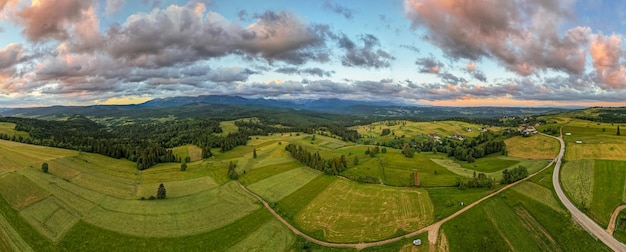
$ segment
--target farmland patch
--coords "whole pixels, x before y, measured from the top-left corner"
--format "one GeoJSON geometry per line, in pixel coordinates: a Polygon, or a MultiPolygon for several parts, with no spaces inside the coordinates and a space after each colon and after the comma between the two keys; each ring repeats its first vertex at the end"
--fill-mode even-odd
{"type": "Polygon", "coordinates": [[[359,242],[379,240],[393,236],[398,233],[416,230],[429,224],[433,221],[433,206],[428,195],[428,192],[422,189],[404,189],[385,187],[378,185],[366,185],[342,179],[338,179],[312,201],[296,218],[296,223],[306,231],[312,235],[325,240],[336,242],[359,242]]]}
{"type": "Polygon", "coordinates": [[[273,176],[250,185],[248,188],[265,199],[270,202],[276,202],[288,195],[294,192],[321,174],[321,172],[308,168],[299,167],[273,176]]]}

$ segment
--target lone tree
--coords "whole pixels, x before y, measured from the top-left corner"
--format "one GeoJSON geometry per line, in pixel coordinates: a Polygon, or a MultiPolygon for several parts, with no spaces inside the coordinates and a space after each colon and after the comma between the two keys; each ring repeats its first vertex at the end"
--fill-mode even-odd
{"type": "Polygon", "coordinates": [[[186,162],[183,162],[180,167],[181,172],[182,171],[186,171],[187,167],[187,166],[186,162]]]}
{"type": "Polygon", "coordinates": [[[44,173],[48,173],[48,167],[49,169],[48,164],[47,162],[43,162],[41,166],[41,168],[44,173]]]}
{"type": "Polygon", "coordinates": [[[617,128],[617,132],[616,135],[619,136],[620,136],[620,128],[618,124],[617,128]]]}
{"type": "Polygon", "coordinates": [[[166,190],[163,183],[162,182],[159,186],[159,187],[157,191],[157,199],[162,199],[166,198],[166,190]]]}
{"type": "Polygon", "coordinates": [[[257,158],[257,154],[256,149],[255,147],[253,150],[253,158],[257,158]]]}

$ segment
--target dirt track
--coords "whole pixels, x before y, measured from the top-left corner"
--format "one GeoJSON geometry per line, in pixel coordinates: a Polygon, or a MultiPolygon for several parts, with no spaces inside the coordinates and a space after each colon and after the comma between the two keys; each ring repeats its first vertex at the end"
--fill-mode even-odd
{"type": "Polygon", "coordinates": [[[615,227],[617,217],[622,210],[626,208],[626,205],[620,205],[622,206],[618,206],[614,211],[611,216],[611,218],[606,231],[607,231],[608,234],[613,235],[615,227]]]}
{"type": "Polygon", "coordinates": [[[413,232],[405,234],[405,235],[375,242],[361,243],[335,243],[322,241],[305,234],[293,226],[273,210],[266,201],[254,193],[248,190],[245,186],[238,182],[239,186],[245,191],[260,201],[271,214],[293,232],[312,242],[323,246],[332,247],[343,247],[354,248],[359,250],[370,247],[383,245],[395,242],[405,238],[413,237],[422,233],[428,232],[428,239],[430,244],[436,244],[439,230],[441,225],[477,205],[485,200],[490,198],[532,177],[550,167],[554,162],[554,160],[547,165],[547,166],[523,179],[505,186],[494,192],[468,205],[451,215],[428,226],[413,232]]]}
{"type": "Polygon", "coordinates": [[[547,136],[557,139],[561,145],[560,151],[556,159],[555,158],[556,163],[553,174],[553,185],[556,193],[559,199],[569,212],[570,212],[573,219],[591,235],[602,241],[606,245],[614,251],[626,251],[626,246],[609,234],[590,218],[580,211],[566,196],[561,187],[559,179],[562,160],[561,160],[565,152],[565,144],[562,138],[562,132],[561,137],[557,137],[546,135],[547,136]]]}

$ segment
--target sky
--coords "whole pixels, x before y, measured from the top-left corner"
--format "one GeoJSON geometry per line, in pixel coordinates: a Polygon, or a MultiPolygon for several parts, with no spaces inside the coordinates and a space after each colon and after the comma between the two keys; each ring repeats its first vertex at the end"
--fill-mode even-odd
{"type": "Polygon", "coordinates": [[[247,0],[0,0],[0,107],[23,107],[59,105],[130,104],[163,97],[210,95],[236,95],[251,98],[288,99],[334,98],[443,106],[626,106],[626,54],[623,43],[626,35],[626,1],[580,0],[553,1],[549,0],[302,0],[298,1],[280,0],[254,1],[247,0]]]}

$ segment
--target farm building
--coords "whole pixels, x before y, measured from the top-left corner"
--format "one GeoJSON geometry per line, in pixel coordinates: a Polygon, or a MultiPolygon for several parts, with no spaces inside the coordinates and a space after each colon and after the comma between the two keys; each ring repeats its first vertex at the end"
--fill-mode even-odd
{"type": "Polygon", "coordinates": [[[571,133],[568,132],[564,134],[567,136],[571,136],[571,133]]]}
{"type": "Polygon", "coordinates": [[[582,144],[582,141],[577,141],[574,143],[578,144],[582,144]]]}

